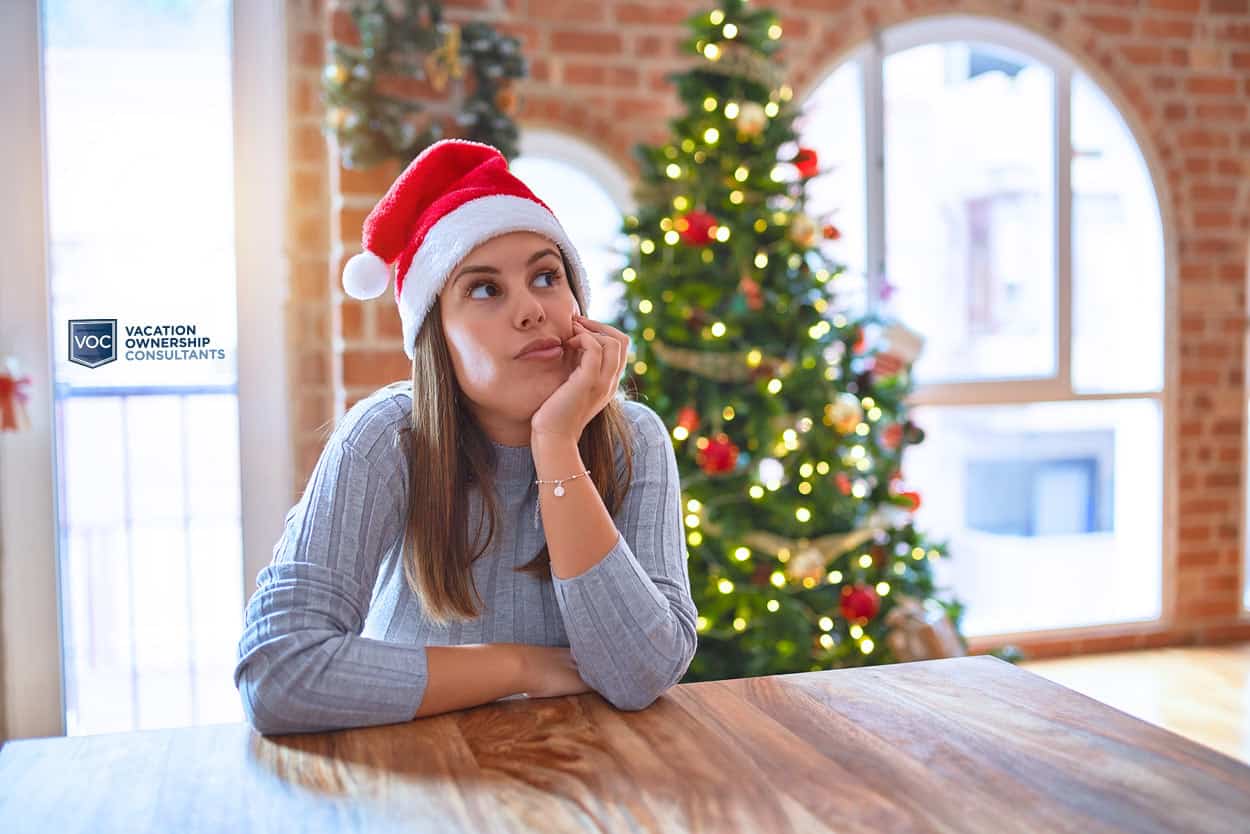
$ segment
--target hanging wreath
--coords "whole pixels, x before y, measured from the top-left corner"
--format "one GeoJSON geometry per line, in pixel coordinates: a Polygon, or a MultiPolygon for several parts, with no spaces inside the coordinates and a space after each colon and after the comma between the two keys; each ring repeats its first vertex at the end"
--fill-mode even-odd
{"type": "Polygon", "coordinates": [[[355,169],[367,168],[394,157],[405,165],[444,134],[443,126],[413,95],[423,82],[439,94],[446,90],[450,80],[461,80],[471,70],[470,88],[455,119],[460,137],[494,145],[510,160],[518,154],[518,130],[513,118],[518,104],[512,81],[526,76],[528,67],[515,38],[499,34],[488,24],[473,21],[462,26],[442,21],[442,4],[433,0],[359,0],[349,10],[360,36],[359,46],[330,41],[331,59],[323,73],[324,128],[337,138],[344,167],[355,169]]]}

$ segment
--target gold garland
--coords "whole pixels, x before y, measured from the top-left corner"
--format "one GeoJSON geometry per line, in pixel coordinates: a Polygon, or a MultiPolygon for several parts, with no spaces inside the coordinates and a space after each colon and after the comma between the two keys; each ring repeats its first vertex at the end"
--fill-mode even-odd
{"type": "Polygon", "coordinates": [[[751,367],[748,363],[748,352],[716,352],[669,346],[657,338],[648,343],[659,358],[671,366],[720,382],[742,382],[751,380],[764,373],[776,372],[783,376],[789,373],[794,365],[790,360],[774,357],[762,357],[757,367],[751,367]]]}
{"type": "MultiPolygon", "coordinates": [[[[766,531],[750,531],[741,537],[743,542],[753,548],[781,559],[785,565],[785,571],[791,579],[800,580],[809,579],[818,580],[824,576],[826,567],[833,559],[873,538],[876,534],[883,531],[882,527],[870,526],[846,532],[830,534],[814,539],[804,537],[795,539],[766,531]]],[[[701,524],[712,536],[719,536],[723,528],[709,519],[704,519],[701,524]]]]}
{"type": "Polygon", "coordinates": [[[770,90],[775,89],[783,82],[785,77],[781,68],[744,45],[732,42],[721,42],[719,57],[699,65],[699,70],[731,77],[744,77],[761,85],[770,90]]]}

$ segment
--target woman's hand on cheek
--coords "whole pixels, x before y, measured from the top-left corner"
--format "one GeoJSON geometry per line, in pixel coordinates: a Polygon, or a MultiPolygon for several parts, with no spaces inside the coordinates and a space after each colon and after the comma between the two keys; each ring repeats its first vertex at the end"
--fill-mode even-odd
{"type": "Polygon", "coordinates": [[[577,442],[586,426],[615,395],[627,358],[630,340],[626,334],[608,325],[574,315],[573,334],[565,343],[566,356],[572,354],[572,371],[566,381],[552,393],[531,418],[531,441],[538,439],[562,439],[577,442]]]}

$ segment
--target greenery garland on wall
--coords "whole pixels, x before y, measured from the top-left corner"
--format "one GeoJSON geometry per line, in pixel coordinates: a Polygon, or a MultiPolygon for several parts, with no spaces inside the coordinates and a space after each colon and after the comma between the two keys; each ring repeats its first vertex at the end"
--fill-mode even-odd
{"type": "Polygon", "coordinates": [[[360,0],[349,10],[360,36],[359,46],[330,41],[331,59],[323,72],[324,129],[337,138],[344,167],[362,170],[394,157],[405,165],[436,140],[443,138],[444,128],[413,96],[402,94],[422,81],[441,94],[451,80],[464,78],[466,66],[472,71],[471,87],[456,118],[461,137],[494,145],[510,160],[518,154],[518,129],[513,119],[518,103],[512,81],[526,76],[528,68],[516,38],[499,34],[491,25],[474,21],[461,26],[443,21],[441,3],[431,0],[360,0]]]}

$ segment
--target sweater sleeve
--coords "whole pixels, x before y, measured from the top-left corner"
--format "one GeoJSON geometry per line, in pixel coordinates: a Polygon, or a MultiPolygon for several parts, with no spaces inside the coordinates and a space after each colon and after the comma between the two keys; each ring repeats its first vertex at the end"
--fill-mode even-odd
{"type": "Polygon", "coordinates": [[[643,710],[685,674],[697,650],[696,607],[691,597],[682,516],[680,481],[675,454],[662,420],[653,410],[634,403],[643,412],[635,422],[632,480],[624,502],[614,518],[620,535],[611,550],[595,566],[572,578],[553,577],[556,594],[580,676],[618,709],[643,710]]]}
{"type": "Polygon", "coordinates": [[[406,514],[406,483],[397,472],[386,472],[345,438],[334,436],[323,450],[300,501],[289,511],[271,563],[258,574],[257,587],[248,604],[233,677],[248,720],[262,734],[312,732],[406,721],[413,718],[426,688],[427,660],[424,646],[393,643],[360,637],[382,557],[401,538],[406,514]]]}

